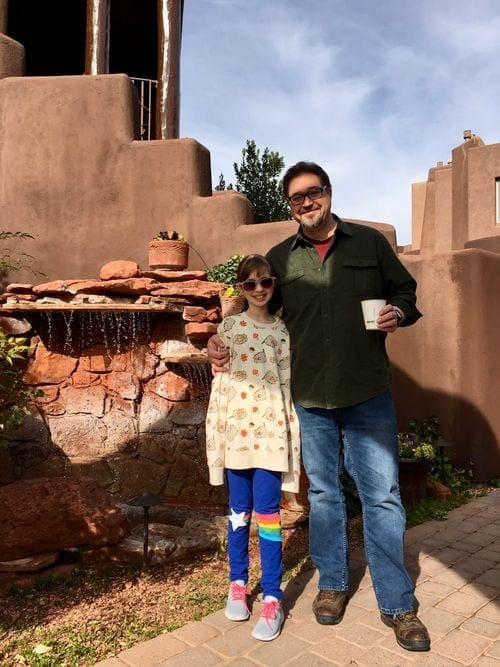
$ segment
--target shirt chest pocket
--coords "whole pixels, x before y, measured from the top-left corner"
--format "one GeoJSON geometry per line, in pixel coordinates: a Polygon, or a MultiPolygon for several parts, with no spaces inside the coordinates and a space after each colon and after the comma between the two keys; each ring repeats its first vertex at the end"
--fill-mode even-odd
{"type": "Polygon", "coordinates": [[[342,261],[344,279],[348,281],[349,288],[354,289],[355,294],[360,297],[366,298],[373,297],[384,298],[383,287],[378,263],[376,258],[347,258],[342,261]]]}

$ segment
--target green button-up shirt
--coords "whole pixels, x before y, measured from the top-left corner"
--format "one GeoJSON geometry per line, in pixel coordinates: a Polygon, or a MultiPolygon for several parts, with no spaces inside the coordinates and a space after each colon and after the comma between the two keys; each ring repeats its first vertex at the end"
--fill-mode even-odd
{"type": "Polygon", "coordinates": [[[421,315],[416,306],[416,283],[397,257],[386,238],[379,231],[367,226],[344,222],[334,215],[337,225],[334,240],[323,262],[313,246],[300,232],[272,248],[267,255],[278,280],[272,307],[284,306],[282,315],[290,333],[292,360],[292,392],[294,400],[305,407],[333,408],[351,406],[380,394],[390,386],[390,368],[385,346],[386,333],[365,329],[360,300],[370,298],[382,298],[401,309],[405,315],[402,327],[414,323],[421,315]]]}

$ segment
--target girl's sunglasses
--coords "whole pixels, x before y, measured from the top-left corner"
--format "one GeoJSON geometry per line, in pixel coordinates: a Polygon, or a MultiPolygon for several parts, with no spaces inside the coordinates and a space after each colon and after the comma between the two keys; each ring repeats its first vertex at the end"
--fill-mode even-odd
{"type": "Polygon", "coordinates": [[[254,292],[258,285],[265,289],[270,289],[274,286],[276,278],[267,276],[259,279],[250,279],[246,280],[239,284],[245,292],[254,292]]]}

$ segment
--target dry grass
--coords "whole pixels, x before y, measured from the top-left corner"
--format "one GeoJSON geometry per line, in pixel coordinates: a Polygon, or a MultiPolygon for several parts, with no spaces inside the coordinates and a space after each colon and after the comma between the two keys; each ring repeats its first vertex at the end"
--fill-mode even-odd
{"type": "MultiPolygon", "coordinates": [[[[0,621],[0,664],[5,667],[21,665],[75,665],[84,666],[113,655],[136,643],[174,629],[223,607],[228,587],[226,555],[217,554],[179,563],[171,563],[152,568],[145,573],[134,567],[102,567],[94,569],[77,567],[69,578],[57,580],[40,579],[36,588],[28,591],[18,591],[1,600],[0,621]]],[[[284,554],[287,579],[310,566],[308,556],[308,531],[306,526],[284,531],[284,554]]],[[[259,576],[257,539],[251,537],[251,569],[249,586],[257,591],[259,576]]]]}
{"type": "MultiPolygon", "coordinates": [[[[0,664],[4,667],[17,667],[21,665],[44,667],[86,666],[116,654],[138,642],[147,640],[163,632],[169,632],[191,621],[200,619],[224,606],[228,586],[226,554],[211,554],[188,561],[170,563],[152,568],[145,573],[136,567],[122,567],[76,568],[69,578],[54,580],[42,578],[34,589],[16,592],[0,600],[0,664]]],[[[285,581],[312,567],[308,555],[308,528],[304,525],[284,531],[285,581]]],[[[421,513],[412,524],[437,518],[445,518],[447,510],[466,502],[469,496],[465,493],[463,498],[456,497],[453,502],[438,503],[442,515],[437,515],[432,500],[413,508],[421,513]]],[[[253,535],[250,546],[251,564],[249,587],[256,593],[259,589],[259,563],[257,538],[253,535]]],[[[363,522],[359,516],[350,520],[350,547],[355,548],[362,545],[361,527],[363,522]]],[[[482,487],[472,491],[472,497],[488,493],[488,488],[482,487]]]]}

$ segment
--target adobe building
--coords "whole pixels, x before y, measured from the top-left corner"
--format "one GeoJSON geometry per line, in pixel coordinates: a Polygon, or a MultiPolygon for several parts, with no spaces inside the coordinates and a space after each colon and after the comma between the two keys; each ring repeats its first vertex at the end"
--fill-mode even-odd
{"type": "Polygon", "coordinates": [[[500,316],[497,304],[500,287],[500,144],[485,145],[481,138],[466,129],[463,143],[452,150],[450,159],[446,165],[440,162],[429,170],[427,181],[412,184],[412,245],[404,248],[400,257],[418,281],[418,298],[424,317],[413,327],[388,342],[395,366],[394,386],[399,418],[403,423],[412,418],[435,414],[441,418],[444,438],[460,450],[456,460],[467,470],[473,462],[473,471],[478,480],[496,479],[500,469],[500,413],[496,406],[500,385],[500,361],[497,353],[500,316]]]}
{"type": "MultiPolygon", "coordinates": [[[[69,3],[57,0],[43,4],[28,0],[0,1],[0,78],[0,227],[4,230],[30,232],[35,238],[24,241],[21,249],[33,257],[29,267],[44,274],[38,280],[29,269],[4,278],[4,284],[94,278],[109,260],[129,260],[147,268],[147,243],[162,229],[176,229],[191,242],[190,270],[205,269],[235,253],[262,252],[297,230],[292,221],[253,224],[251,204],[237,192],[213,192],[209,151],[193,138],[177,138],[178,83],[175,63],[179,56],[181,1],[145,2],[153,13],[145,34],[158,20],[157,9],[163,2],[169,22],[178,27],[178,44],[166,39],[165,25],[144,69],[132,72],[120,55],[108,50],[107,37],[122,27],[125,14],[116,13],[116,6],[128,7],[128,2],[110,3],[105,0],[69,3]],[[35,70],[43,60],[33,58],[19,39],[26,19],[19,9],[29,10],[39,22],[69,9],[74,12],[68,19],[79,36],[76,60],[52,56],[44,71],[35,70]],[[153,107],[137,78],[149,79],[159,86],[155,114],[143,115],[153,107]],[[72,63],[70,71],[61,71],[63,61],[72,63]]],[[[394,388],[401,430],[411,419],[439,415],[445,440],[452,444],[456,462],[467,469],[471,460],[478,481],[500,476],[500,413],[495,405],[500,385],[500,361],[497,353],[500,318],[495,305],[500,286],[500,233],[499,210],[500,144],[486,146],[479,137],[467,134],[464,143],[453,150],[451,163],[430,169],[427,181],[413,185],[413,236],[411,246],[399,249],[401,259],[418,281],[419,306],[425,315],[415,326],[396,332],[387,342],[394,366],[394,388]]],[[[366,223],[377,226],[397,249],[395,227],[381,223],[366,223]]],[[[76,402],[61,376],[55,383],[76,402]]],[[[130,421],[130,433],[135,433],[135,412],[130,421]]],[[[33,38],[33,30],[25,32],[27,42],[33,38]]],[[[99,411],[107,400],[99,398],[99,411]]],[[[102,414],[92,417],[102,424],[102,414]]],[[[74,49],[76,38],[68,40],[74,49]]]]}

